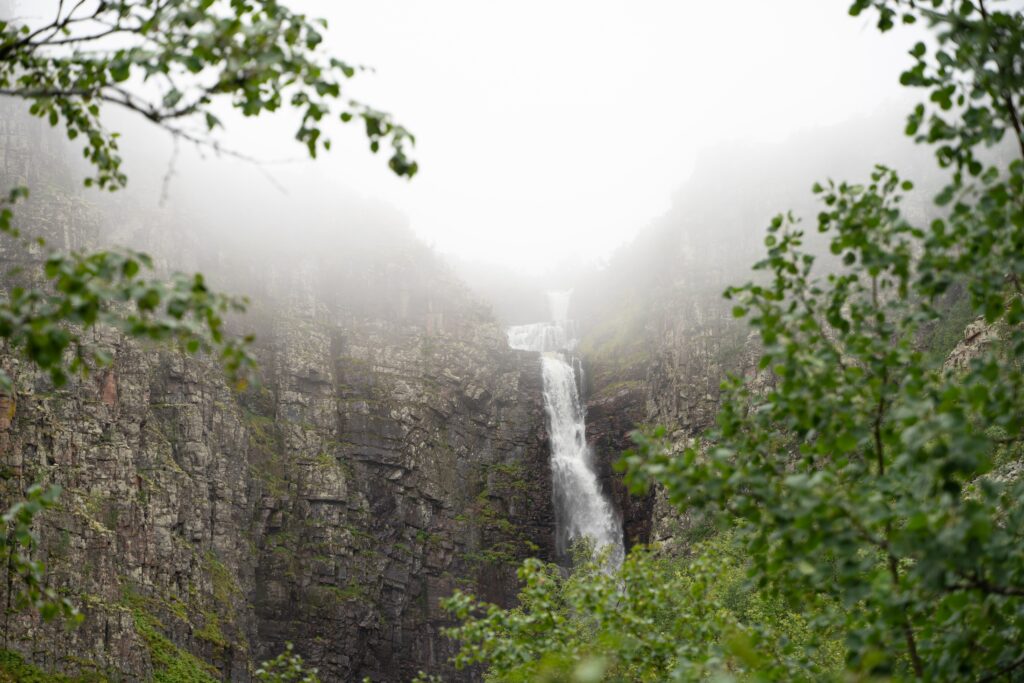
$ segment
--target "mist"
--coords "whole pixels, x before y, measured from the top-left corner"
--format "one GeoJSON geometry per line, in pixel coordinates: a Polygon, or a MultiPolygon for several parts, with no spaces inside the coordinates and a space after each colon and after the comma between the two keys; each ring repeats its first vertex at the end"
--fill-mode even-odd
{"type": "MultiPolygon", "coordinates": [[[[473,278],[473,269],[565,285],[566,272],[605,264],[615,251],[669,213],[703,161],[729,148],[721,166],[769,169],[774,177],[790,177],[787,168],[822,150],[792,143],[803,132],[873,118],[881,129],[898,129],[911,101],[899,92],[898,77],[915,34],[880,37],[867,20],[850,20],[843,2],[789,1],[782,3],[529,3],[299,2],[295,8],[328,19],[327,50],[374,69],[351,80],[349,94],[390,112],[417,135],[416,157],[422,170],[411,183],[394,177],[379,157],[368,154],[357,127],[330,129],[334,152],[313,162],[291,138],[298,121],[288,113],[249,120],[224,110],[223,148],[248,156],[249,161],[180,143],[128,113],[110,109],[111,127],[122,134],[130,185],[125,202],[187,218],[212,246],[224,238],[246,248],[260,243],[298,255],[344,233],[379,240],[383,225],[413,235],[473,278]]],[[[881,145],[874,156],[884,162],[888,150],[881,145]]],[[[806,177],[793,189],[806,190],[806,177]]]]}

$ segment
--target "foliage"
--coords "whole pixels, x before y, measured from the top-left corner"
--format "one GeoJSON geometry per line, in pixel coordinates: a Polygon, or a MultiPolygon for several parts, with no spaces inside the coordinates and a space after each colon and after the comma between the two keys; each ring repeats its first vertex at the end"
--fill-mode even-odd
{"type": "MultiPolygon", "coordinates": [[[[420,670],[410,683],[443,683],[443,680],[439,676],[428,674],[420,670]]],[[[364,683],[368,680],[370,679],[364,679],[364,683]]]]}
{"type": "Polygon", "coordinates": [[[442,604],[462,624],[446,634],[462,643],[455,665],[488,664],[488,681],[699,681],[712,675],[741,674],[751,671],[770,672],[779,679],[824,679],[841,667],[842,653],[838,643],[812,638],[807,622],[786,609],[780,602],[765,598],[746,587],[743,564],[731,551],[725,535],[702,546],[691,560],[666,557],[647,549],[634,549],[618,571],[608,571],[603,558],[591,559],[590,552],[577,553],[578,563],[571,575],[563,578],[562,569],[533,559],[525,561],[518,572],[523,584],[518,607],[506,611],[458,591],[442,604]]]}
{"type": "Polygon", "coordinates": [[[0,650],[0,683],[103,683],[107,680],[104,676],[97,674],[91,674],[71,676],[45,672],[34,666],[25,662],[21,656],[14,652],[6,650],[0,650]]]}
{"type": "Polygon", "coordinates": [[[950,184],[936,197],[936,219],[927,227],[909,225],[900,212],[901,198],[913,185],[881,165],[865,185],[828,182],[814,187],[823,204],[817,223],[843,267],[822,278],[792,215],[775,218],[765,241],[769,254],[755,268],[769,276],[768,282],[729,289],[737,317],[748,317],[763,345],[760,378],[728,380],[717,427],[705,436],[705,444],[674,455],[661,430],[638,435],[638,448],[624,459],[630,481],[637,490],[659,481],[676,507],[717,515],[737,524],[735,541],[750,559],[752,575],[763,589],[796,605],[812,605],[814,627],[844,630],[850,671],[896,679],[992,680],[1019,676],[1024,663],[1024,482],[1017,476],[1024,433],[1024,149],[1019,112],[1024,96],[1024,14],[990,11],[981,1],[908,3],[884,0],[857,0],[850,9],[854,15],[875,7],[882,30],[924,19],[935,29],[937,47],[914,46],[915,65],[902,75],[903,84],[929,90],[929,105],[919,105],[909,117],[907,133],[935,146],[938,163],[951,171],[950,184]],[[941,319],[940,298],[955,285],[965,287],[971,311],[995,339],[954,368],[915,344],[920,329],[941,319]],[[1008,137],[1012,138],[993,153],[982,151],[1008,137]],[[1007,147],[1017,158],[1005,163],[1007,147]]]}
{"type": "Polygon", "coordinates": [[[132,606],[132,614],[137,632],[145,642],[154,669],[153,674],[153,683],[214,683],[219,672],[215,668],[191,654],[180,649],[163,634],[163,626],[157,618],[148,613],[139,599],[129,596],[129,601],[132,606]]]}
{"type": "Polygon", "coordinates": [[[954,183],[943,197],[948,201],[963,184],[965,170],[970,177],[982,176],[986,169],[977,152],[978,146],[990,146],[1003,140],[1009,131],[1012,145],[1024,156],[1024,132],[1020,115],[1022,82],[1024,71],[1021,46],[1024,41],[1024,30],[1020,10],[990,12],[983,0],[924,0],[915,3],[898,0],[854,0],[849,12],[856,17],[871,7],[877,11],[879,29],[884,32],[894,28],[897,19],[910,25],[923,18],[934,31],[938,45],[930,51],[924,42],[918,42],[910,52],[916,63],[900,76],[901,85],[929,90],[929,104],[919,104],[908,119],[906,132],[917,141],[936,145],[936,156],[941,166],[955,168],[954,183]]]}
{"type": "MultiPolygon", "coordinates": [[[[48,372],[55,386],[64,386],[70,373],[87,373],[91,367],[107,364],[112,360],[105,352],[87,347],[83,341],[84,332],[98,326],[113,327],[133,338],[177,342],[180,348],[190,353],[216,353],[239,387],[243,388],[254,363],[246,348],[252,337],[236,338],[224,333],[224,318],[228,313],[245,311],[245,300],[211,292],[201,275],[174,274],[169,282],[139,277],[140,271],[153,268],[152,260],[146,254],[124,250],[65,254],[53,252],[44,263],[47,288],[12,287],[0,299],[0,336],[9,351],[19,352],[40,369],[48,372]]],[[[0,231],[11,232],[10,211],[6,206],[0,218],[0,231]]],[[[0,390],[13,391],[11,379],[0,369],[0,390]]]]}
{"type": "MultiPolygon", "coordinates": [[[[220,677],[218,670],[212,665],[175,645],[164,633],[164,625],[146,609],[146,600],[129,592],[125,597],[132,614],[137,632],[145,642],[154,668],[153,679],[154,683],[211,683],[220,677]]],[[[302,657],[294,653],[292,644],[288,643],[284,652],[273,659],[262,663],[254,673],[255,680],[270,683],[320,683],[315,670],[305,668],[302,657]]],[[[197,637],[203,637],[196,631],[197,637]]]]}
{"type": "MultiPolygon", "coordinates": [[[[222,148],[214,136],[222,124],[215,112],[216,102],[225,102],[248,117],[290,108],[302,115],[295,137],[312,157],[332,147],[324,125],[334,115],[342,122],[361,122],[373,153],[390,142],[389,166],[396,175],[412,178],[419,166],[408,155],[415,138],[387,114],[343,96],[341,84],[361,70],[321,51],[325,21],[306,18],[276,0],[106,0],[99,2],[52,3],[52,19],[35,22],[0,19],[0,94],[29,101],[29,113],[65,130],[69,140],[84,140],[83,155],[92,169],[84,184],[114,191],[127,185],[116,134],[103,124],[104,107],[118,107],[138,114],[181,140],[239,156],[222,148]]],[[[140,277],[140,271],[153,269],[148,255],[124,250],[106,250],[93,253],[51,253],[44,261],[45,282],[0,290],[0,344],[5,352],[20,353],[61,387],[72,374],[111,362],[109,355],[82,343],[87,330],[108,325],[134,338],[176,342],[184,351],[216,354],[236,384],[243,387],[254,362],[247,350],[251,337],[237,338],[224,332],[225,315],[245,309],[245,301],[210,291],[201,275],[174,275],[167,281],[140,277]]],[[[7,535],[0,536],[0,549],[10,557],[8,568],[28,586],[26,603],[36,606],[46,619],[58,612],[73,614],[69,605],[41,588],[42,566],[21,551],[30,545],[32,517],[59,490],[51,487],[44,496],[13,504],[4,518],[16,519],[17,542],[9,544],[7,535]]],[[[28,188],[14,187],[0,203],[0,237],[15,247],[46,247],[41,236],[25,237],[15,223],[14,204],[28,196],[28,188]]],[[[0,396],[14,392],[10,378],[0,369],[0,396]]]]}
{"type": "Polygon", "coordinates": [[[60,493],[60,486],[43,487],[37,484],[26,490],[25,499],[14,503],[3,515],[0,530],[0,550],[4,551],[6,568],[10,579],[17,577],[22,585],[16,589],[12,583],[7,584],[14,603],[8,606],[18,609],[30,606],[38,610],[44,620],[49,620],[59,615],[67,618],[73,623],[81,622],[82,616],[69,600],[60,596],[51,588],[46,585],[45,568],[42,562],[33,558],[31,553],[36,544],[36,538],[32,531],[32,522],[36,515],[43,510],[53,507],[60,493]]]}
{"type": "Polygon", "coordinates": [[[287,643],[285,651],[273,659],[262,663],[255,673],[255,680],[267,683],[319,683],[316,669],[307,669],[304,665],[302,657],[294,652],[292,643],[287,643]]]}
{"type": "Polygon", "coordinates": [[[393,146],[389,166],[398,175],[411,177],[418,169],[406,152],[415,139],[387,115],[359,102],[343,99],[342,83],[360,70],[321,51],[325,23],[294,12],[277,0],[109,0],[95,3],[56,3],[53,19],[34,24],[0,20],[0,93],[31,101],[30,112],[55,126],[62,121],[69,138],[85,140],[83,155],[96,169],[85,184],[114,189],[125,186],[116,134],[107,131],[101,121],[102,105],[116,106],[137,113],[181,139],[220,148],[209,135],[222,126],[214,111],[214,101],[225,101],[248,117],[291,107],[303,116],[295,136],[312,156],[331,147],[330,139],[324,136],[324,122],[332,116],[332,106],[340,106],[337,116],[342,122],[360,120],[374,152],[387,140],[393,146]],[[199,122],[200,133],[186,127],[199,122]]]}

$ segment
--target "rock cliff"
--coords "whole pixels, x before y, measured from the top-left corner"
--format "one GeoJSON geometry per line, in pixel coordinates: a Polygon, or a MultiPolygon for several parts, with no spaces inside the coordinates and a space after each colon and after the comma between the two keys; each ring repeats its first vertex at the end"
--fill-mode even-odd
{"type": "MultiPolygon", "coordinates": [[[[925,151],[912,145],[888,124],[894,112],[879,112],[868,118],[829,128],[803,131],[785,143],[768,145],[726,144],[702,153],[691,177],[675,194],[671,208],[612,256],[608,264],[576,282],[572,313],[582,329],[580,351],[588,367],[588,431],[605,473],[630,443],[626,433],[637,425],[662,425],[678,447],[712,426],[721,401],[720,385],[729,372],[748,377],[757,373],[758,343],[745,323],[732,318],[732,303],[722,296],[725,289],[760,277],[751,267],[764,256],[764,235],[773,215],[789,210],[811,222],[819,209],[810,186],[823,178],[861,179],[873,168],[879,148],[887,150],[887,161],[913,176],[918,189],[901,207],[914,220],[926,224],[930,199],[944,183],[925,151]]],[[[628,543],[687,536],[699,522],[679,515],[654,494],[643,500],[629,499],[615,476],[607,476],[607,485],[623,514],[628,543]]],[[[805,228],[805,248],[818,256],[818,273],[835,265],[827,250],[827,236],[805,228]]],[[[955,340],[968,320],[952,317],[949,324],[930,334],[955,340]]]]}
{"type": "MultiPolygon", "coordinates": [[[[461,586],[506,606],[516,594],[515,566],[524,556],[552,556],[553,528],[539,359],[510,349],[491,315],[427,250],[400,231],[387,247],[345,255],[325,251],[302,261],[276,264],[270,254],[241,263],[228,252],[187,256],[184,266],[241,273],[225,281],[254,298],[250,313],[234,324],[256,331],[261,384],[240,394],[228,387],[216,363],[100,330],[91,341],[112,355],[112,364],[59,390],[13,356],[2,358],[16,385],[0,422],[0,501],[5,507],[36,480],[63,485],[59,508],[41,515],[35,555],[46,563],[50,583],[80,605],[87,620],[71,632],[24,612],[6,613],[0,645],[49,670],[94,673],[120,680],[249,680],[254,664],[276,654],[290,641],[326,681],[405,681],[422,669],[469,681],[474,672],[454,673],[446,662],[454,647],[439,632],[448,622],[437,601],[461,586]]],[[[63,248],[92,248],[116,237],[154,251],[168,268],[182,265],[167,244],[188,245],[201,237],[160,217],[94,207],[84,196],[57,184],[19,212],[21,227],[63,248]]],[[[4,123],[5,182],[50,177],[38,172],[40,135],[32,124],[4,123]]],[[[3,248],[4,271],[19,265],[30,278],[41,254],[3,248]]],[[[12,585],[3,581],[0,596],[6,603],[12,585]]]]}

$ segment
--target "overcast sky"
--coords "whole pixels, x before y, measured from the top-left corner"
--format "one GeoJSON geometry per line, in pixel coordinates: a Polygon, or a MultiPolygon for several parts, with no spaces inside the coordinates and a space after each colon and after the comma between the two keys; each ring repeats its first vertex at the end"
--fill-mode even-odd
{"type": "MultiPolygon", "coordinates": [[[[376,71],[352,81],[349,94],[391,112],[417,135],[421,173],[410,182],[391,176],[384,157],[371,157],[357,128],[334,131],[335,153],[313,164],[295,163],[271,167],[269,172],[290,191],[280,201],[294,201],[309,192],[355,196],[389,203],[403,213],[417,234],[443,252],[539,272],[571,256],[598,260],[668,208],[672,191],[685,181],[700,150],[723,140],[779,140],[797,129],[835,123],[870,112],[899,95],[898,74],[910,59],[905,52],[913,37],[902,31],[880,37],[868,19],[847,16],[848,0],[518,0],[514,2],[490,0],[292,0],[293,7],[329,19],[328,50],[349,61],[374,66],[376,71]]],[[[257,150],[262,158],[300,158],[302,153],[279,123],[262,120],[231,125],[234,145],[257,150]]],[[[277,193],[264,177],[247,171],[241,175],[252,193],[277,193]]]]}

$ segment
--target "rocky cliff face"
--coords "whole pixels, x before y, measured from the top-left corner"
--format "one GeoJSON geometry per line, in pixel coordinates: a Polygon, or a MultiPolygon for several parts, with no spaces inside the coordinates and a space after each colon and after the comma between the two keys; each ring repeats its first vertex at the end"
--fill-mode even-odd
{"type": "MultiPolygon", "coordinates": [[[[255,663],[276,654],[290,641],[326,681],[404,681],[422,669],[471,680],[472,672],[453,673],[446,662],[454,647],[439,632],[447,621],[437,602],[460,586],[507,606],[516,594],[515,565],[526,556],[552,557],[553,528],[539,358],[508,349],[503,332],[489,315],[427,251],[404,237],[383,248],[343,258],[327,252],[297,264],[252,264],[234,288],[253,293],[253,309],[239,324],[256,327],[262,383],[240,394],[228,388],[216,363],[125,339],[112,331],[97,332],[92,340],[112,355],[113,364],[60,390],[13,357],[2,361],[17,383],[0,420],[0,501],[5,507],[36,480],[63,485],[59,508],[40,516],[36,554],[47,566],[50,582],[80,605],[87,620],[72,632],[23,612],[6,614],[1,645],[47,668],[133,680],[198,678],[248,681],[255,663]]],[[[109,238],[109,217],[72,192],[54,189],[20,212],[23,227],[59,246],[91,248],[109,238]]],[[[189,231],[136,217],[117,221],[116,234],[166,257],[167,227],[186,245],[189,231]]],[[[33,129],[4,127],[6,150],[31,149],[33,129]]],[[[32,274],[39,255],[3,248],[3,266],[23,265],[32,274]]],[[[33,164],[12,153],[4,157],[12,174],[35,173],[33,164]]],[[[212,272],[230,256],[215,254],[193,264],[212,272]]],[[[12,586],[3,581],[0,600],[7,600],[12,586]]]]}
{"type": "Polygon", "coordinates": [[[259,557],[254,604],[265,655],[291,641],[339,681],[368,674],[374,680],[406,680],[419,668],[442,672],[453,649],[438,631],[446,622],[437,602],[458,587],[469,588],[498,603],[510,604],[516,589],[514,567],[519,559],[537,553],[550,557],[553,535],[539,359],[508,350],[503,332],[480,312],[470,312],[434,293],[430,302],[412,302],[408,310],[428,312],[421,317],[401,317],[402,295],[398,296],[396,317],[355,318],[330,331],[312,322],[280,321],[265,365],[272,373],[272,394],[250,404],[250,420],[266,429],[259,437],[257,477],[277,494],[263,497],[258,514],[259,557]]]}
{"type": "Polygon", "coordinates": [[[587,403],[587,431],[588,441],[596,455],[595,464],[603,490],[607,493],[615,508],[621,515],[623,524],[624,544],[627,550],[638,543],[649,542],[653,498],[632,496],[612,467],[618,456],[632,445],[628,434],[644,422],[643,403],[643,389],[638,386],[612,386],[599,395],[590,397],[587,403]]]}
{"type": "Polygon", "coordinates": [[[550,553],[551,510],[537,360],[507,351],[493,325],[431,335],[412,326],[400,331],[377,320],[333,330],[309,321],[288,320],[259,348],[269,375],[260,390],[239,397],[225,387],[215,366],[109,337],[113,367],[73,388],[54,392],[29,374],[21,374],[14,417],[0,435],[9,476],[7,495],[41,478],[64,485],[60,511],[43,516],[41,553],[55,584],[80,599],[89,619],[66,637],[59,626],[42,628],[28,615],[15,616],[6,626],[7,644],[61,669],[94,665],[145,678],[159,665],[153,650],[166,638],[237,680],[246,680],[251,662],[272,655],[290,641],[330,680],[406,680],[419,668],[443,669],[451,646],[440,635],[439,599],[461,585],[507,605],[514,594],[513,562],[532,553],[550,553]]]}
{"type": "Polygon", "coordinates": [[[640,497],[631,495],[611,466],[632,444],[628,433],[641,426],[663,425],[674,442],[683,443],[712,426],[720,401],[720,385],[728,372],[753,373],[756,360],[755,347],[746,330],[731,317],[730,306],[719,296],[694,296],[685,289],[665,287],[653,291],[648,302],[625,327],[615,322],[622,314],[610,313],[611,323],[595,319],[586,325],[581,350],[587,366],[587,434],[596,454],[603,483],[622,515],[627,547],[656,540],[663,541],[692,526],[692,521],[683,521],[654,493],[640,497]]]}
{"type": "MultiPolygon", "coordinates": [[[[616,253],[605,267],[576,283],[572,314],[580,321],[582,333],[580,350],[589,367],[588,430],[606,472],[630,442],[624,435],[636,425],[662,425],[674,443],[681,446],[712,425],[721,401],[720,384],[729,372],[751,377],[756,371],[757,343],[746,324],[731,317],[732,303],[722,297],[726,288],[759,277],[750,269],[764,254],[763,238],[773,215],[788,210],[810,219],[819,209],[814,195],[807,191],[814,181],[827,177],[862,179],[873,167],[877,150],[884,147],[913,174],[919,190],[901,208],[923,224],[928,203],[944,182],[927,156],[890,128],[885,113],[837,128],[803,131],[790,142],[756,148],[744,142],[707,151],[698,159],[692,178],[676,192],[672,208],[616,253]]],[[[608,486],[623,513],[628,541],[641,542],[684,535],[697,521],[682,518],[655,495],[640,502],[625,495],[615,476],[608,476],[608,486]]],[[[808,229],[805,248],[819,256],[818,268],[830,268],[826,237],[808,229]]]]}

